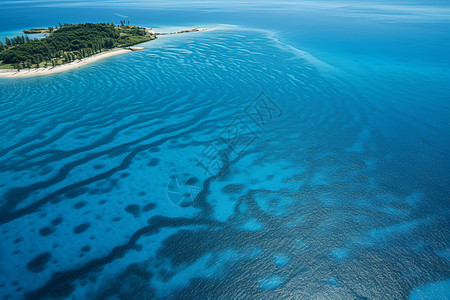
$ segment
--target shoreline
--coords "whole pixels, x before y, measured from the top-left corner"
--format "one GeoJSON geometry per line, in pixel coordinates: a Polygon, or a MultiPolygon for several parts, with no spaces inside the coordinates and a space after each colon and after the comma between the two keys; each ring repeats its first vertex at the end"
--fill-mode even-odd
{"type": "Polygon", "coordinates": [[[29,69],[23,69],[19,71],[15,69],[0,69],[0,78],[9,78],[26,77],[30,77],[46,75],[58,73],[66,71],[73,69],[79,68],[88,64],[105,58],[138,50],[132,50],[128,48],[117,48],[104,52],[100,53],[81,59],[65,64],[52,67],[33,68],[29,69]]]}
{"type": "MultiPolygon", "coordinates": [[[[117,48],[104,52],[100,53],[81,59],[65,64],[52,67],[48,67],[25,69],[18,71],[15,69],[0,69],[0,78],[21,78],[28,77],[41,76],[59,73],[78,68],[102,59],[121,54],[132,52],[139,50],[146,49],[143,47],[131,46],[129,47],[121,48],[117,48]]],[[[149,32],[155,35],[169,35],[186,33],[193,32],[201,32],[206,31],[211,29],[209,28],[197,28],[182,30],[177,32],[163,33],[156,33],[150,28],[146,28],[149,32]]]]}

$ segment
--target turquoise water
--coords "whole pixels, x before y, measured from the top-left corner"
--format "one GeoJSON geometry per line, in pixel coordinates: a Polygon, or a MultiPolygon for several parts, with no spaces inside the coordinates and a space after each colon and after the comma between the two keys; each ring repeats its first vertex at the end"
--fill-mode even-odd
{"type": "Polygon", "coordinates": [[[449,209],[449,127],[450,105],[449,70],[450,18],[446,4],[438,1],[422,6],[417,2],[384,7],[350,3],[344,7],[261,4],[227,5],[217,3],[179,4],[176,9],[136,2],[131,4],[57,2],[5,3],[6,10],[0,10],[0,36],[13,34],[22,28],[53,25],[58,22],[116,21],[126,16],[134,23],[151,27],[204,26],[215,30],[161,38],[144,44],[144,50],[113,57],[68,72],[42,77],[0,80],[0,200],[0,296],[4,299],[68,298],[73,299],[227,298],[414,299],[448,299],[450,270],[449,209]]]}

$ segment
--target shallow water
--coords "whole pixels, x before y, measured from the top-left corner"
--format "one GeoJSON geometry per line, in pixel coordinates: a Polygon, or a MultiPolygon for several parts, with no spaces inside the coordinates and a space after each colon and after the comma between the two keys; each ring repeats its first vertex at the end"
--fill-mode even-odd
{"type": "Polygon", "coordinates": [[[155,27],[209,25],[216,30],[161,38],[144,44],[145,50],[112,57],[66,73],[18,80],[0,79],[0,193],[1,197],[0,294],[4,299],[69,297],[77,299],[218,298],[324,298],[417,299],[438,293],[443,300],[449,290],[449,139],[449,59],[443,48],[450,43],[446,11],[440,19],[427,10],[401,17],[352,12],[328,9],[322,12],[327,21],[305,11],[246,8],[238,12],[229,7],[188,8],[174,12],[162,8],[139,11],[128,8],[67,9],[62,2],[58,7],[29,7],[25,10],[11,4],[10,15],[22,16],[3,24],[1,32],[15,32],[23,27],[49,26],[59,21],[50,15],[56,13],[68,22],[102,20],[114,21],[121,14],[140,24],[155,27]],[[414,32],[425,33],[414,39],[414,32]]]}

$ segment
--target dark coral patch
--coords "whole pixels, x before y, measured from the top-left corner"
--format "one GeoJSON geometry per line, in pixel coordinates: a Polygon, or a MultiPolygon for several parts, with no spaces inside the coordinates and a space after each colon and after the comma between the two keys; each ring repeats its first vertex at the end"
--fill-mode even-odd
{"type": "Polygon", "coordinates": [[[45,266],[50,259],[51,258],[51,254],[50,252],[46,252],[39,255],[32,260],[27,264],[27,268],[32,272],[34,273],[38,273],[44,270],[45,266]]]}
{"type": "Polygon", "coordinates": [[[256,179],[253,179],[249,182],[254,185],[261,183],[260,182],[259,180],[255,178],[256,179]]]}
{"type": "Polygon", "coordinates": [[[75,227],[73,231],[75,234],[79,234],[87,230],[90,226],[90,224],[88,223],[85,223],[81,224],[75,227]]]}
{"type": "Polygon", "coordinates": [[[145,205],[142,210],[145,212],[148,211],[153,210],[156,206],[156,204],[154,203],[149,203],[145,205]]]}
{"type": "Polygon", "coordinates": [[[62,218],[60,217],[58,217],[51,222],[51,223],[53,226],[57,226],[58,225],[62,222],[62,218]]]}
{"type": "Polygon", "coordinates": [[[83,252],[87,252],[90,251],[91,247],[88,245],[84,246],[81,248],[82,253],[83,252]]]}
{"type": "Polygon", "coordinates": [[[222,188],[222,192],[228,194],[238,194],[242,192],[242,191],[245,187],[245,185],[239,185],[231,184],[222,188]]]}
{"type": "Polygon", "coordinates": [[[79,209],[85,206],[87,203],[83,201],[82,201],[75,203],[74,206],[75,209],[79,209]]]}
{"type": "Polygon", "coordinates": [[[198,179],[194,177],[190,177],[190,178],[186,180],[185,184],[188,185],[194,185],[200,181],[198,179]]]}
{"type": "Polygon", "coordinates": [[[160,160],[157,158],[152,158],[148,164],[146,165],[150,166],[154,167],[152,166],[157,166],[159,164],[160,160]]]}
{"type": "Polygon", "coordinates": [[[98,189],[91,189],[89,192],[90,195],[93,195],[100,194],[100,191],[102,190],[98,189]]]}
{"type": "Polygon", "coordinates": [[[128,205],[125,209],[127,212],[131,213],[134,217],[138,217],[140,213],[140,206],[136,204],[130,204],[132,205],[128,205]]]}
{"type": "Polygon", "coordinates": [[[51,227],[45,227],[43,228],[39,231],[39,234],[42,236],[47,236],[54,232],[55,230],[51,227]]]}
{"type": "Polygon", "coordinates": [[[130,174],[126,172],[122,173],[120,176],[121,178],[125,178],[130,176],[130,174]]]}

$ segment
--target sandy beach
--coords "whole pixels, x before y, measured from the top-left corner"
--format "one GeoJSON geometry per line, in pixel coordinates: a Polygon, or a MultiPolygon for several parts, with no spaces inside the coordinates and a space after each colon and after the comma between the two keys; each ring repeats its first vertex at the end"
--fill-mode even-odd
{"type": "Polygon", "coordinates": [[[66,64],[53,67],[41,68],[24,69],[19,71],[10,69],[0,70],[0,78],[8,78],[29,77],[46,75],[63,72],[69,70],[79,68],[90,63],[109,57],[130,52],[137,50],[143,49],[143,47],[130,47],[128,48],[119,48],[115,49],[105,52],[101,53],[66,64]]]}

